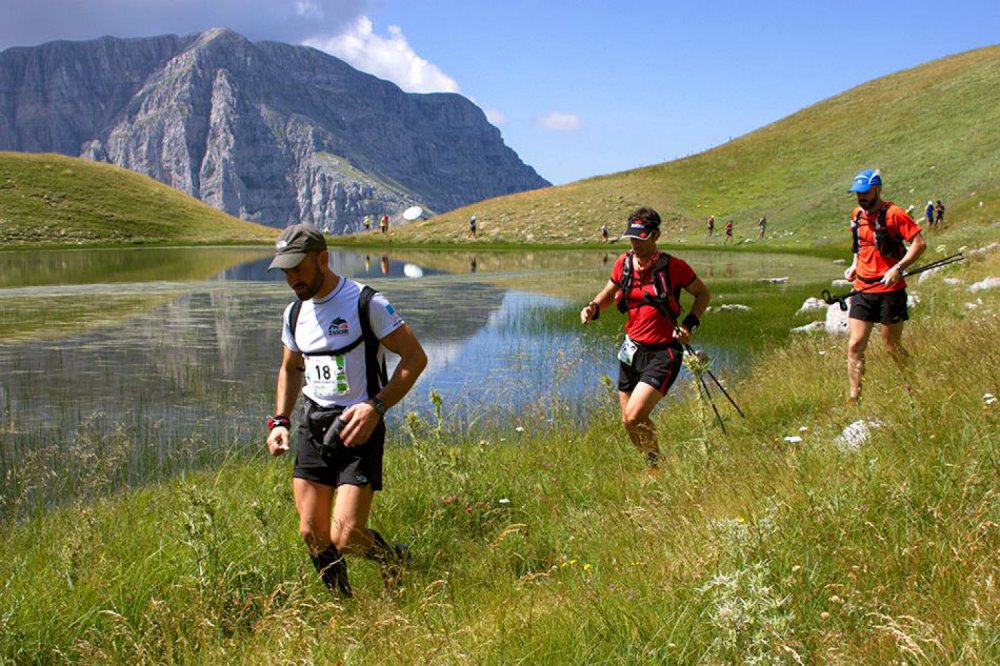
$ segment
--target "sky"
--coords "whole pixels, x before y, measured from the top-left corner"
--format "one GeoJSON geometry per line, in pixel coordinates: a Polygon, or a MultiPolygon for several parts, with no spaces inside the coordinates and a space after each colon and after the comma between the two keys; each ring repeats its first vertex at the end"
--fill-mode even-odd
{"type": "Polygon", "coordinates": [[[451,92],[462,94],[482,108],[512,150],[554,185],[653,164],[704,151],[862,83],[945,56],[1000,43],[1000,0],[955,0],[945,3],[922,0],[869,2],[765,0],[680,2],[663,0],[0,0],[0,50],[61,39],[84,40],[107,35],[126,37],[197,33],[212,27],[227,27],[254,40],[272,40],[317,47],[364,71],[392,81],[410,93],[451,92]]]}

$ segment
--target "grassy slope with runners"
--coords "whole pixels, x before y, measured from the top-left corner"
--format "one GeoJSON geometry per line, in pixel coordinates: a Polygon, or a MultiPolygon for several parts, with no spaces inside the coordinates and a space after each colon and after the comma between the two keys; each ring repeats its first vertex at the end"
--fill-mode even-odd
{"type": "Polygon", "coordinates": [[[111,165],[58,155],[0,152],[0,245],[4,248],[152,244],[270,243],[276,236],[275,230],[229,216],[150,178],[111,165]]]}
{"type": "Polygon", "coordinates": [[[845,245],[844,228],[853,199],[846,191],[855,172],[873,165],[884,170],[887,197],[906,207],[912,203],[919,218],[928,199],[942,199],[947,207],[946,221],[963,225],[969,241],[980,242],[991,233],[988,226],[1000,217],[1000,132],[1000,111],[993,91],[1000,88],[1000,45],[957,55],[874,80],[704,153],[650,167],[592,178],[562,186],[492,199],[390,231],[390,242],[468,242],[468,218],[477,215],[480,242],[596,243],[600,225],[605,222],[613,235],[621,230],[626,212],[639,205],[653,205],[665,219],[664,240],[669,243],[705,244],[704,223],[710,213],[717,217],[716,243],[721,243],[722,222],[733,218],[737,241],[756,238],[756,220],[764,213],[770,222],[765,246],[821,250],[845,245]]]}
{"type": "MultiPolygon", "coordinates": [[[[340,605],[320,585],[298,539],[286,459],[242,462],[234,455],[220,469],[94,501],[114,469],[122,433],[96,433],[73,448],[81,486],[77,504],[0,531],[0,660],[264,663],[299,661],[370,663],[646,663],[996,663],[1000,656],[1000,596],[994,583],[1000,569],[996,466],[1000,404],[989,404],[984,393],[998,394],[1000,290],[969,294],[970,284],[1000,272],[1000,252],[945,269],[918,286],[923,299],[905,338],[917,360],[912,372],[902,373],[873,342],[863,411],[845,410],[844,339],[808,336],[762,355],[747,379],[729,385],[749,419],[739,421],[719,397],[730,435],[711,425],[711,411],[690,386],[680,402],[654,412],[663,439],[664,469],[659,481],[642,486],[639,457],[625,440],[610,391],[593,401],[594,424],[582,431],[572,425],[571,412],[556,396],[501,430],[469,434],[408,417],[409,443],[387,450],[388,490],[380,496],[375,527],[412,544],[415,561],[404,590],[381,599],[379,577],[368,563],[351,563],[357,599],[340,605]],[[863,415],[883,422],[858,450],[837,444],[840,430],[863,415]],[[553,429],[540,433],[535,426],[550,419],[553,429]]],[[[44,482],[44,458],[18,471],[44,482]]]]}

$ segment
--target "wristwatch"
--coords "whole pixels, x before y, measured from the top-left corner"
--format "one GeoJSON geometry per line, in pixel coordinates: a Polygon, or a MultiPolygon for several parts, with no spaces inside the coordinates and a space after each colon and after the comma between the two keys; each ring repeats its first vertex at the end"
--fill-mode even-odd
{"type": "Polygon", "coordinates": [[[387,410],[387,407],[383,401],[377,397],[373,397],[367,401],[375,410],[379,415],[381,417],[383,417],[387,410]]]}

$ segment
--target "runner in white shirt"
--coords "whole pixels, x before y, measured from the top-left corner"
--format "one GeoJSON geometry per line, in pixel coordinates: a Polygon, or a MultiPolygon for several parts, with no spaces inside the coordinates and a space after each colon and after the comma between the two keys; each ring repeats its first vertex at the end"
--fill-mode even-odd
{"type": "Polygon", "coordinates": [[[291,414],[301,387],[305,399],[297,432],[293,490],[300,521],[300,532],[325,585],[342,596],[352,596],[344,554],[359,554],[378,563],[387,586],[396,585],[408,553],[402,544],[390,544],[377,532],[366,527],[375,491],[382,489],[382,462],[385,434],[383,414],[409,391],[426,365],[426,356],[414,333],[383,296],[330,270],[325,238],[317,228],[307,223],[288,227],[278,238],[276,255],[268,270],[280,268],[299,299],[284,310],[282,339],[284,350],[278,377],[275,416],[269,419],[268,450],[277,457],[290,449],[291,414]],[[392,378],[386,378],[383,347],[401,356],[392,378]]]}

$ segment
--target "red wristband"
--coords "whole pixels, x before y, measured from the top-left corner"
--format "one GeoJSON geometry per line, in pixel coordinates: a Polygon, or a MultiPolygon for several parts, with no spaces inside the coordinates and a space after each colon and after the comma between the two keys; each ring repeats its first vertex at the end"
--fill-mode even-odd
{"type": "Polygon", "coordinates": [[[283,414],[279,414],[268,418],[267,423],[268,430],[270,431],[277,427],[283,427],[287,429],[290,428],[291,423],[289,418],[283,414]]]}

